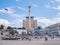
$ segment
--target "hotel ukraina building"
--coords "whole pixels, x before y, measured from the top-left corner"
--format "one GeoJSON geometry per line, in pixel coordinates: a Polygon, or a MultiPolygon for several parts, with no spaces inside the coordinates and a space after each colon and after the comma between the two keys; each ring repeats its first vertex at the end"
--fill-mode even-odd
{"type": "Polygon", "coordinates": [[[31,31],[32,30],[37,28],[37,20],[35,20],[33,16],[30,16],[30,19],[29,18],[28,15],[25,20],[23,20],[23,26],[27,30],[31,31]],[[29,20],[31,20],[29,21],[29,20]]]}

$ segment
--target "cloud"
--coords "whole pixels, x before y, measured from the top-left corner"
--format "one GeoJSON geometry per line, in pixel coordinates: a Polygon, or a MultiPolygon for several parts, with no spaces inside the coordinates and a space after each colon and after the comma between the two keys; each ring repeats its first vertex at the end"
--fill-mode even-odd
{"type": "Polygon", "coordinates": [[[32,4],[33,7],[38,7],[38,5],[36,4],[32,4]]]}
{"type": "Polygon", "coordinates": [[[48,8],[53,9],[60,10],[60,5],[58,6],[54,6],[56,7],[52,6],[48,5],[50,4],[45,4],[45,7],[48,8]]]}
{"type": "Polygon", "coordinates": [[[60,12],[58,12],[58,15],[60,15],[60,12]]]}
{"type": "Polygon", "coordinates": [[[16,0],[16,2],[22,1],[20,0],[16,0]]]}
{"type": "Polygon", "coordinates": [[[0,12],[3,13],[9,13],[9,14],[13,13],[13,10],[10,8],[6,8],[9,10],[7,11],[4,9],[0,9],[0,12]]]}
{"type": "Polygon", "coordinates": [[[45,4],[46,9],[47,8],[51,8],[51,6],[47,4],[45,4]]]}
{"type": "Polygon", "coordinates": [[[52,20],[56,23],[60,23],[60,18],[55,18],[52,20]]]}
{"type": "Polygon", "coordinates": [[[15,0],[18,1],[20,0],[15,0]]]}
{"type": "Polygon", "coordinates": [[[17,7],[17,8],[22,10],[25,11],[26,11],[26,9],[22,7],[17,7]]]}
{"type": "MultiPolygon", "coordinates": [[[[13,27],[17,26],[15,27],[21,27],[22,26],[22,22],[21,15],[20,14],[16,14],[15,10],[14,9],[9,7],[10,8],[5,8],[9,10],[7,11],[4,9],[0,9],[1,14],[10,16],[14,18],[14,20],[11,20],[9,23],[7,20],[7,24],[4,25],[8,25],[10,22],[10,26],[15,26],[13,27]]],[[[18,7],[21,9],[26,10],[24,8],[18,7]]],[[[2,21],[4,22],[6,21],[2,21]]],[[[5,23],[3,23],[3,24],[4,24],[5,23]]]]}
{"type": "Polygon", "coordinates": [[[55,3],[55,1],[51,0],[51,3],[55,3]]]}
{"type": "Polygon", "coordinates": [[[34,19],[37,19],[38,23],[40,23],[45,24],[40,26],[45,27],[56,23],[60,23],[60,18],[57,17],[52,19],[49,19],[41,17],[38,17],[34,19]]]}
{"type": "Polygon", "coordinates": [[[56,7],[52,7],[52,9],[55,9],[60,10],[60,5],[56,7]]]}
{"type": "Polygon", "coordinates": [[[57,3],[55,2],[60,3],[60,0],[50,0],[52,4],[53,3],[57,3]]]}
{"type": "Polygon", "coordinates": [[[60,12],[58,12],[56,16],[58,18],[60,18],[60,12]]]}
{"type": "Polygon", "coordinates": [[[8,28],[6,27],[10,25],[10,22],[9,21],[4,19],[0,19],[0,25],[3,24],[5,29],[8,28]]]}
{"type": "Polygon", "coordinates": [[[44,7],[52,9],[60,10],[60,5],[55,2],[59,2],[60,4],[60,0],[50,0],[50,3],[45,4],[44,7]]]}
{"type": "Polygon", "coordinates": [[[60,3],[60,0],[53,0],[55,1],[59,3],[60,3]]]}
{"type": "Polygon", "coordinates": [[[50,0],[52,4],[53,3],[57,3],[55,2],[60,3],[60,0],[50,0]]]}
{"type": "Polygon", "coordinates": [[[49,25],[50,23],[51,25],[51,20],[46,18],[41,17],[37,17],[39,18],[36,18],[38,22],[38,23],[42,23],[46,25],[44,27],[49,25]]]}
{"type": "Polygon", "coordinates": [[[5,8],[9,10],[7,11],[4,9],[0,9],[0,12],[4,15],[5,14],[11,16],[15,18],[20,18],[20,15],[15,13],[15,12],[12,8],[8,7],[10,8],[5,8]]]}
{"type": "Polygon", "coordinates": [[[38,5],[32,2],[31,2],[28,4],[34,7],[38,7],[38,5]]]}
{"type": "Polygon", "coordinates": [[[12,21],[11,22],[11,26],[16,27],[14,26],[18,27],[22,27],[22,23],[23,19],[17,19],[12,21]]]}

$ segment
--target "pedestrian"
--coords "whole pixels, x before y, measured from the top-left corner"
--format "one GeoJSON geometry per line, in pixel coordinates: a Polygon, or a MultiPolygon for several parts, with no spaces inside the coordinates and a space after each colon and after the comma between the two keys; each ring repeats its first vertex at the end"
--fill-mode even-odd
{"type": "Polygon", "coordinates": [[[3,31],[2,30],[1,35],[3,35],[3,31]]]}
{"type": "Polygon", "coordinates": [[[49,40],[47,39],[49,38],[45,37],[45,41],[49,40]]]}

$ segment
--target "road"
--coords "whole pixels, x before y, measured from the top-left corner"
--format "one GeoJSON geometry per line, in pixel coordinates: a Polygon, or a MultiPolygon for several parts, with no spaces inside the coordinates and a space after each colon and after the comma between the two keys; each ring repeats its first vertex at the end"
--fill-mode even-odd
{"type": "Polygon", "coordinates": [[[27,40],[1,40],[1,34],[0,37],[0,45],[60,45],[60,38],[53,38],[55,39],[48,38],[47,42],[46,40],[45,42],[44,38],[40,39],[32,39],[31,41],[27,40]]]}
{"type": "Polygon", "coordinates": [[[30,41],[26,40],[0,40],[0,44],[3,45],[60,45],[60,39],[55,39],[57,38],[50,40],[50,39],[47,41],[43,40],[45,39],[38,40],[34,40],[30,41]]]}

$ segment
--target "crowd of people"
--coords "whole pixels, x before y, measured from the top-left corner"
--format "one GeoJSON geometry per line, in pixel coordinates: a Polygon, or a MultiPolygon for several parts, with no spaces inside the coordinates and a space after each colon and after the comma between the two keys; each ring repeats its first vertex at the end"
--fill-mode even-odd
{"type": "MultiPolygon", "coordinates": [[[[23,34],[20,34],[16,31],[12,32],[14,31],[10,31],[10,33],[9,31],[10,37],[14,35],[15,35],[15,39],[17,37],[19,37],[20,40],[30,40],[31,41],[33,39],[39,39],[37,40],[41,39],[45,39],[43,40],[47,41],[49,37],[52,39],[54,38],[54,36],[42,35],[38,34],[40,33],[35,33],[34,36],[31,32],[31,34],[27,34],[23,32],[21,33],[23,34]]],[[[4,31],[1,31],[1,35],[4,35],[3,32],[4,31]]],[[[8,34],[8,36],[9,36],[9,35],[8,34]]]]}

